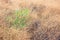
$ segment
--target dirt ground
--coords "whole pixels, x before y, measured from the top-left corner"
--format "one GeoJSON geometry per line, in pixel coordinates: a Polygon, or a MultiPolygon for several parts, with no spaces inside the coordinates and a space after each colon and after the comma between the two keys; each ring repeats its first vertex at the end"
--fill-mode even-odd
{"type": "Polygon", "coordinates": [[[0,40],[60,40],[60,0],[0,0],[0,40]],[[31,19],[28,20],[28,25],[29,23],[28,27],[26,27],[22,29],[16,29],[12,27],[13,28],[9,28],[10,25],[6,22],[8,21],[4,21],[7,20],[4,18],[8,15],[11,15],[8,13],[11,13],[15,10],[21,9],[22,8],[27,8],[31,11],[30,12],[31,19]],[[30,23],[32,24],[29,24],[30,23]]]}

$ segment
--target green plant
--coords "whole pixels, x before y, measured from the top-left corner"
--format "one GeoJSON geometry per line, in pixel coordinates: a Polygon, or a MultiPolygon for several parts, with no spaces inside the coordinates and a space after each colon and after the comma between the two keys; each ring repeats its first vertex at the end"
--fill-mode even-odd
{"type": "Polygon", "coordinates": [[[29,16],[29,9],[25,8],[25,9],[16,10],[13,15],[14,15],[14,18],[11,16],[8,17],[8,21],[11,22],[12,25],[10,26],[13,26],[17,28],[19,27],[22,28],[26,26],[27,25],[26,22],[28,20],[29,16]]]}

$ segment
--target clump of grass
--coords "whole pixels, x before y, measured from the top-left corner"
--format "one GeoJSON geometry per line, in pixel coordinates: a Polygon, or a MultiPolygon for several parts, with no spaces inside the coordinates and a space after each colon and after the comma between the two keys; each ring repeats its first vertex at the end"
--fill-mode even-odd
{"type": "Polygon", "coordinates": [[[27,23],[25,22],[28,20],[29,16],[29,9],[25,8],[25,9],[16,10],[13,14],[13,16],[9,16],[8,19],[8,20],[11,24],[9,25],[17,28],[21,27],[20,28],[26,27],[27,23]],[[14,18],[13,19],[13,17],[14,17],[14,18]]]}

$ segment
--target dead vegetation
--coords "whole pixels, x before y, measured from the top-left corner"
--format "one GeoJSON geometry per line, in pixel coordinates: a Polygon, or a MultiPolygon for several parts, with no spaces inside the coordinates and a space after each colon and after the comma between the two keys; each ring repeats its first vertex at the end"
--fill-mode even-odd
{"type": "Polygon", "coordinates": [[[41,1],[41,0],[38,2],[38,0],[35,0],[35,2],[31,0],[30,2],[29,1],[24,1],[22,0],[20,1],[20,0],[10,0],[10,1],[9,0],[6,0],[6,1],[5,0],[0,0],[1,3],[0,3],[0,40],[60,40],[60,8],[58,6],[60,6],[56,1],[52,1],[52,4],[50,4],[50,0],[48,0],[48,2],[47,1],[41,1]],[[30,13],[29,16],[32,17],[27,21],[28,23],[27,23],[28,24],[27,27],[25,27],[21,29],[19,28],[17,29],[13,27],[10,27],[11,26],[10,23],[8,21],[6,21],[6,18],[7,16],[15,16],[12,14],[15,10],[17,10],[17,9],[21,9],[21,8],[28,8],[30,10],[30,13]],[[54,3],[56,2],[56,7],[54,3]],[[47,2],[46,4],[43,3],[47,2]],[[41,2],[40,4],[39,2],[41,2]],[[49,5],[51,5],[49,6],[49,5]],[[12,4],[12,5],[11,4],[12,4]],[[54,4],[54,5],[53,4],[54,4]],[[52,5],[53,5],[53,6],[52,5]]]}

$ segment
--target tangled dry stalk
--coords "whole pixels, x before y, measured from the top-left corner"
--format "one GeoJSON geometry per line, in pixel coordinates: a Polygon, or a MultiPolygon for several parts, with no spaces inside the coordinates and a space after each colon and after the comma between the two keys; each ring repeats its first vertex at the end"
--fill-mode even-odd
{"type": "Polygon", "coordinates": [[[0,0],[0,40],[60,40],[60,1],[58,0],[0,0]],[[6,21],[6,16],[9,15],[11,16],[12,14],[10,13],[12,13],[16,10],[18,10],[22,8],[28,8],[30,10],[30,14],[29,15],[31,18],[27,21],[29,25],[26,25],[28,26],[22,29],[18,29],[20,28],[16,29],[13,27],[9,28],[10,25],[11,24],[6,21]]]}

